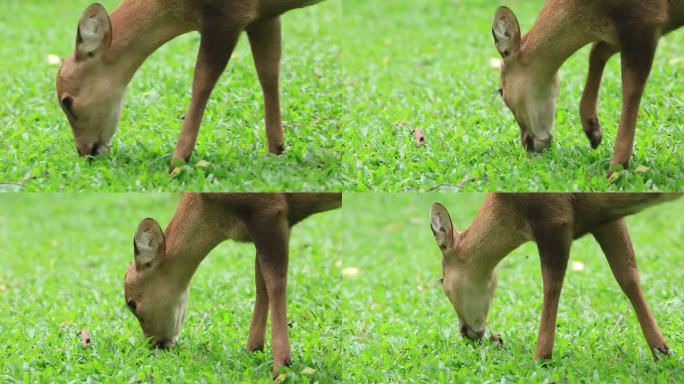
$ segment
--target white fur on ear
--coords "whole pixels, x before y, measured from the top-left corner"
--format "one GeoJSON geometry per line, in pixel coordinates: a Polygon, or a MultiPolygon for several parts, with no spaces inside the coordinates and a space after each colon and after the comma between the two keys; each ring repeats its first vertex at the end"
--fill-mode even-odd
{"type": "Polygon", "coordinates": [[[150,265],[165,253],[165,241],[163,232],[156,221],[148,218],[141,221],[134,237],[134,256],[137,268],[144,266],[150,265]]]}
{"type": "Polygon", "coordinates": [[[151,233],[147,232],[141,232],[136,235],[135,240],[139,251],[153,251],[157,249],[153,244],[153,238],[151,233]]]}
{"type": "Polygon", "coordinates": [[[515,15],[509,8],[502,6],[497,9],[492,26],[492,32],[497,50],[504,59],[515,56],[520,48],[520,29],[519,24],[515,15]]]}
{"type": "Polygon", "coordinates": [[[108,14],[102,5],[98,4],[92,4],[83,13],[79,22],[78,29],[76,48],[78,52],[84,55],[86,54],[90,55],[102,49],[108,48],[111,41],[111,26],[108,14]]]}
{"type": "Polygon", "coordinates": [[[453,237],[454,231],[452,222],[446,208],[439,203],[435,203],[431,208],[430,213],[430,220],[432,232],[439,247],[443,250],[453,247],[453,237]]]}

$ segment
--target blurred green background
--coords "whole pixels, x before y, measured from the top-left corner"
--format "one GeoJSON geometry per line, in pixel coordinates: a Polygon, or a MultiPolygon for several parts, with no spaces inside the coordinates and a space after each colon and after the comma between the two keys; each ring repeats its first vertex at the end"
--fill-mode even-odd
{"type": "MultiPolygon", "coordinates": [[[[151,350],[145,344],[140,326],[125,306],[123,295],[124,273],[133,257],[132,240],[139,221],[146,217],[155,217],[164,228],[172,216],[180,196],[173,194],[29,194],[0,196],[0,360],[0,383],[69,382],[272,382],[272,360],[269,335],[265,352],[250,353],[245,348],[254,299],[254,245],[225,242],[212,251],[199,268],[191,285],[187,315],[177,347],[169,351],[151,350]],[[91,348],[83,348],[78,336],[81,329],[89,330],[92,342],[91,348]]],[[[288,308],[293,365],[287,375],[298,382],[332,382],[340,379],[340,290],[340,233],[329,229],[339,227],[340,210],[314,215],[293,228],[290,249],[288,308]],[[306,368],[314,369],[313,373],[302,373],[306,368]]]]}
{"type": "Polygon", "coordinates": [[[542,285],[539,257],[534,243],[525,244],[505,258],[497,268],[499,283],[488,319],[490,330],[499,334],[506,344],[502,350],[488,340],[481,343],[466,342],[459,333],[457,317],[438,280],[441,276],[441,256],[429,226],[429,208],[436,201],[448,207],[456,228],[464,231],[472,222],[484,198],[484,194],[419,194],[347,193],[344,197],[342,232],[344,269],[342,286],[344,321],[342,353],[346,357],[340,369],[347,373],[346,382],[544,382],[548,383],[605,382],[644,382],[677,383],[684,377],[684,319],[681,312],[684,307],[684,261],[681,256],[684,245],[684,199],[651,208],[627,219],[641,273],[644,293],[673,353],[670,358],[654,363],[632,307],[614,279],[603,254],[591,236],[575,240],[560,302],[554,356],[546,368],[532,362],[541,311],[542,285]],[[582,263],[584,270],[573,270],[572,262],[582,263]]]}

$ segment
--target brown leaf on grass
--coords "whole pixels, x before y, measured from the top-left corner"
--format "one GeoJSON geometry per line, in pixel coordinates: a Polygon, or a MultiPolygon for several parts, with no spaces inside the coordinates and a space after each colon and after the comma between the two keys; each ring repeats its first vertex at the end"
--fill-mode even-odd
{"type": "Polygon", "coordinates": [[[422,132],[419,128],[415,128],[414,133],[416,144],[416,145],[420,146],[424,144],[425,142],[425,140],[424,136],[422,132]]]}
{"type": "Polygon", "coordinates": [[[493,341],[497,343],[500,348],[504,346],[504,342],[502,338],[497,334],[495,333],[491,333],[490,338],[493,341]]]}
{"type": "Polygon", "coordinates": [[[81,342],[84,348],[85,347],[90,347],[91,343],[91,341],[89,333],[87,330],[81,330],[79,335],[80,337],[81,342]]]}

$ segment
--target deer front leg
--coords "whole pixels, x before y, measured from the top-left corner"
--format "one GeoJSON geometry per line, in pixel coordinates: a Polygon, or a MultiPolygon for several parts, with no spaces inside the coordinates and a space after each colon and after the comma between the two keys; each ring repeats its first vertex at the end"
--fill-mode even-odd
{"type": "Polygon", "coordinates": [[[234,26],[226,27],[224,18],[220,15],[210,16],[205,15],[202,21],[200,46],[194,72],[191,103],[186,113],[181,132],[170,167],[172,171],[177,161],[188,161],[194,148],[203,114],[212,90],[226,66],[238,40],[241,28],[234,26]]]}
{"type": "Polygon", "coordinates": [[[281,154],[284,149],[283,130],[281,118],[279,99],[279,69],[281,54],[281,26],[279,16],[251,26],[247,29],[256,69],[262,89],[264,102],[266,134],[270,154],[281,154]]]}
{"type": "Polygon", "coordinates": [[[592,47],[589,59],[589,70],[584,90],[580,104],[580,115],[583,129],[589,140],[592,148],[597,148],[601,142],[602,136],[597,110],[597,104],[600,86],[604,70],[608,60],[618,51],[618,47],[602,42],[596,42],[592,47]]]}
{"type": "Polygon", "coordinates": [[[630,158],[632,154],[636,123],[641,99],[651,68],[657,44],[657,39],[654,33],[649,33],[645,31],[636,36],[630,35],[621,37],[621,60],[623,103],[622,110],[613,157],[611,163],[611,171],[617,166],[628,167],[630,158]]]}
{"type": "Polygon", "coordinates": [[[247,349],[251,351],[263,350],[264,348],[266,327],[269,303],[267,288],[262,274],[258,254],[255,260],[255,285],[256,297],[254,305],[253,315],[250,326],[247,345],[247,349]]]}
{"type": "Polygon", "coordinates": [[[282,212],[267,216],[259,215],[248,222],[247,226],[256,247],[258,260],[268,297],[271,315],[271,323],[273,362],[273,376],[277,377],[280,366],[290,366],[290,347],[288,333],[288,326],[286,306],[286,295],[288,260],[289,227],[282,212]]]}
{"type": "Polygon", "coordinates": [[[565,231],[549,232],[535,235],[540,255],[543,281],[543,307],[534,360],[547,359],[551,359],[555,335],[557,311],[565,273],[568,261],[571,238],[570,234],[565,231]]]}
{"type": "Polygon", "coordinates": [[[620,219],[607,224],[592,233],[600,245],[609,263],[614,276],[623,291],[629,299],[634,309],[652,354],[657,359],[656,350],[668,356],[669,349],[659,328],[647,304],[640,286],[638,270],[630,237],[624,219],[620,219]]]}

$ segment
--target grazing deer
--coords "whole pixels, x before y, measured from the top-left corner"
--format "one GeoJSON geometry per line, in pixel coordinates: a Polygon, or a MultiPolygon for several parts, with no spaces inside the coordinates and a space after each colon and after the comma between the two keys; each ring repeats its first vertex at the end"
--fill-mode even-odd
{"type": "Polygon", "coordinates": [[[290,349],[286,308],[286,294],[289,238],[292,226],[312,214],[340,207],[342,202],[340,193],[300,194],[271,193],[203,194],[189,193],[184,194],[174,216],[164,232],[154,219],[147,218],[140,223],[134,238],[134,261],[130,264],[125,277],[124,295],[128,307],[139,321],[145,337],[156,347],[171,348],[176,342],[185,316],[190,281],[200,263],[211,250],[226,239],[254,243],[256,249],[255,270],[256,299],[247,344],[249,350],[263,350],[265,338],[267,316],[270,308],[272,323],[273,374],[277,374],[279,367],[290,364],[290,349]]]}
{"type": "Polygon", "coordinates": [[[593,42],[589,60],[589,73],[580,105],[580,112],[583,128],[593,149],[601,143],[602,135],[597,114],[597,102],[600,83],[607,60],[617,52],[621,54],[623,104],[615,148],[611,164],[611,171],[620,165],[627,169],[632,152],[638,111],[641,99],[651,68],[659,37],[684,25],[684,0],[548,0],[531,30],[525,36],[521,36],[520,27],[514,13],[507,7],[500,7],[495,14],[492,31],[496,47],[503,59],[501,70],[501,91],[505,102],[515,116],[521,131],[520,137],[523,146],[532,151],[540,152],[550,146],[557,98],[559,91],[558,69],[575,51],[588,44],[593,42]]]}
{"type": "Polygon", "coordinates": [[[445,207],[437,203],[432,206],[430,213],[432,231],[442,254],[443,289],[456,311],[462,335],[473,340],[483,338],[486,328],[486,320],[497,282],[495,267],[509,253],[527,241],[536,241],[540,256],[543,281],[543,307],[534,360],[551,358],[556,324],[556,314],[572,241],[590,232],[602,248],[616,280],[633,305],[649,347],[655,358],[657,350],[667,356],[669,349],[648,307],[641,289],[636,261],[624,217],[638,212],[651,205],[680,197],[676,194],[581,194],[506,194],[499,194],[489,194],[470,228],[462,232],[456,230],[445,207]]]}
{"type": "Polygon", "coordinates": [[[124,0],[110,16],[101,4],[92,4],[85,10],[78,23],[75,52],[66,59],[60,68],[57,79],[58,100],[70,123],[78,151],[81,156],[96,155],[108,150],[117,127],[126,87],[139,67],[157,48],[179,35],[192,31],[199,31],[201,36],[199,51],[195,67],[191,102],[184,119],[182,129],[171,164],[171,168],[180,161],[188,161],[195,145],[202,116],[211,92],[227,64],[242,31],[246,31],[251,45],[254,61],[263,92],[267,139],[270,153],[280,154],[284,149],[278,85],[281,50],[281,34],[280,15],[289,10],[314,4],[323,0],[207,0],[201,1],[179,0],[124,0]]]}

